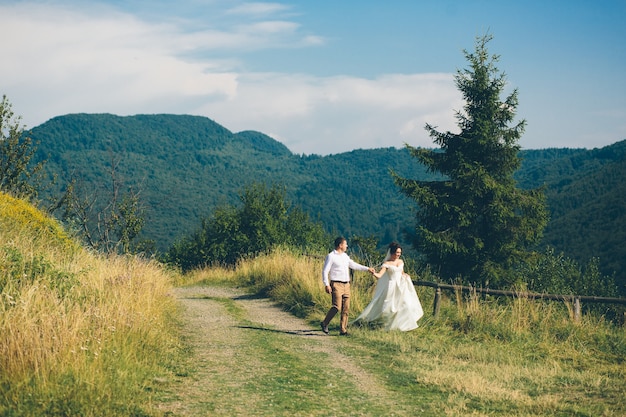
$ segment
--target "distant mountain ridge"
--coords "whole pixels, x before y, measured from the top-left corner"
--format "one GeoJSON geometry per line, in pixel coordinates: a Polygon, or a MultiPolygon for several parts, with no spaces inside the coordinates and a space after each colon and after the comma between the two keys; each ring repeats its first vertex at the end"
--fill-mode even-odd
{"type": "MultiPolygon", "coordinates": [[[[163,114],[155,115],[117,116],[109,114],[71,114],[54,118],[31,130],[31,136],[38,143],[38,159],[48,158],[47,169],[59,176],[59,185],[67,183],[72,175],[78,176],[88,189],[96,189],[110,181],[110,166],[115,162],[117,175],[127,184],[142,190],[142,196],[148,208],[144,237],[156,240],[158,249],[165,250],[176,239],[188,234],[199,226],[201,219],[211,214],[218,205],[238,203],[238,193],[252,181],[283,184],[292,203],[300,206],[315,219],[319,219],[331,232],[348,236],[375,236],[383,243],[393,239],[402,239],[403,231],[414,227],[413,202],[400,195],[389,174],[390,168],[404,176],[424,180],[438,178],[410,157],[406,149],[387,148],[359,150],[328,156],[294,154],[283,144],[260,132],[250,131],[233,133],[207,117],[163,114]]],[[[626,240],[623,191],[626,140],[601,149],[550,149],[521,151],[522,166],[515,176],[521,188],[532,188],[545,184],[552,219],[546,231],[544,242],[583,262],[591,256],[600,256],[605,269],[625,274],[626,249],[620,243],[626,240]]],[[[61,193],[60,187],[52,193],[61,193]]]]}
{"type": "Polygon", "coordinates": [[[252,178],[246,171],[267,170],[266,158],[272,159],[276,165],[279,159],[291,157],[291,152],[283,145],[260,133],[252,132],[233,133],[207,118],[183,115],[143,115],[123,117],[106,114],[74,114],[54,118],[31,131],[33,139],[39,141],[38,158],[48,158],[48,169],[59,176],[59,185],[65,184],[73,174],[92,190],[111,181],[110,171],[112,164],[116,163],[116,175],[125,183],[141,189],[149,209],[146,237],[155,239],[160,250],[167,248],[174,238],[188,232],[198,224],[200,218],[209,214],[216,205],[236,202],[238,190],[252,178]]]}

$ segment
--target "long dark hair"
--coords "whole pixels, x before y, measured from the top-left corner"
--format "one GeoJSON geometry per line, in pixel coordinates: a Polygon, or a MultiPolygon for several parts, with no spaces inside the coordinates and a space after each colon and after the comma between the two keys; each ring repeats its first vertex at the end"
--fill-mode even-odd
{"type": "Polygon", "coordinates": [[[402,248],[400,244],[396,242],[391,242],[388,247],[389,247],[389,253],[391,254],[395,254],[397,250],[398,249],[402,249],[402,248]]]}

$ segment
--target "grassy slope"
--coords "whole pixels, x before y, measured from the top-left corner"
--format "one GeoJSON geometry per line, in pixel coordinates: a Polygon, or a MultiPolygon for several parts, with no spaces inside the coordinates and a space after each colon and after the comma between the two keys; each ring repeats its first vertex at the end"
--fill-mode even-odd
{"type": "Polygon", "coordinates": [[[178,338],[170,328],[175,306],[168,294],[172,277],[157,264],[132,258],[116,257],[105,258],[88,252],[75,243],[56,222],[25,202],[0,193],[0,415],[14,416],[63,415],[106,416],[152,415],[150,403],[161,384],[167,383],[176,372],[175,360],[179,345],[178,338]]]}

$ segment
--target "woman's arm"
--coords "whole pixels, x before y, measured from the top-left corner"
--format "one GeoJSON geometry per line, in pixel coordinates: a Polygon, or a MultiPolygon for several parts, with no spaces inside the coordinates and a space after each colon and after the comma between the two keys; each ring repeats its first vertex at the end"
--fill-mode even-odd
{"type": "Polygon", "coordinates": [[[377,279],[381,278],[384,274],[386,272],[387,268],[385,264],[383,264],[381,269],[378,273],[374,272],[373,274],[377,279]]]}

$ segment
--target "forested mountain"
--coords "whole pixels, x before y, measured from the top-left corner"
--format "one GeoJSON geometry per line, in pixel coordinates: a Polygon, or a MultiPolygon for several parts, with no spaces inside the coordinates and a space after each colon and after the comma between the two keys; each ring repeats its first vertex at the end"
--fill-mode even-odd
{"type": "MultiPolygon", "coordinates": [[[[159,250],[166,250],[175,239],[189,234],[219,205],[239,203],[238,196],[244,186],[254,181],[284,185],[290,201],[324,224],[328,231],[349,236],[376,236],[383,244],[393,239],[402,240],[403,229],[414,229],[413,202],[400,195],[389,174],[390,168],[404,177],[423,179],[434,178],[403,149],[389,148],[361,150],[326,156],[293,154],[283,145],[262,133],[250,131],[233,133],[208,118],[183,115],[144,115],[121,117],[108,114],[73,114],[54,118],[32,130],[30,134],[38,145],[38,158],[48,158],[47,169],[58,176],[57,185],[50,192],[58,197],[72,176],[80,179],[83,189],[91,192],[110,186],[112,166],[119,181],[141,191],[141,198],[147,209],[147,220],[142,238],[154,239],[159,250]]],[[[600,257],[603,273],[618,272],[618,281],[625,281],[626,267],[626,212],[624,192],[626,140],[602,149],[554,149],[522,151],[522,166],[515,176],[522,188],[531,188],[545,184],[551,219],[545,234],[544,245],[548,244],[583,263],[593,256],[600,257]]]]}
{"type": "Polygon", "coordinates": [[[285,185],[290,202],[302,207],[315,219],[322,221],[329,231],[351,235],[380,234],[392,238],[399,236],[401,227],[411,221],[410,207],[396,191],[388,173],[392,167],[405,175],[426,176],[423,167],[415,166],[405,150],[389,149],[358,151],[325,157],[294,155],[283,145],[261,133],[248,131],[234,134],[206,117],[164,115],[121,117],[105,114],[74,114],[55,118],[33,129],[30,134],[38,144],[38,158],[48,158],[47,169],[58,176],[58,186],[53,192],[58,195],[72,176],[79,178],[83,189],[91,191],[111,186],[111,167],[115,165],[115,176],[127,185],[141,189],[142,199],[148,209],[144,237],[156,240],[158,249],[164,250],[178,237],[188,234],[218,205],[238,203],[238,193],[252,181],[285,185]]]}
{"type": "Polygon", "coordinates": [[[520,186],[533,187],[543,183],[547,185],[546,194],[551,215],[551,219],[544,233],[543,245],[549,245],[577,260],[585,261],[593,257],[600,258],[602,271],[608,275],[615,271],[619,281],[626,284],[626,141],[622,141],[600,149],[586,150],[549,150],[524,152],[525,162],[518,174],[520,186]],[[558,156],[551,161],[544,157],[550,155],[558,156]]]}

